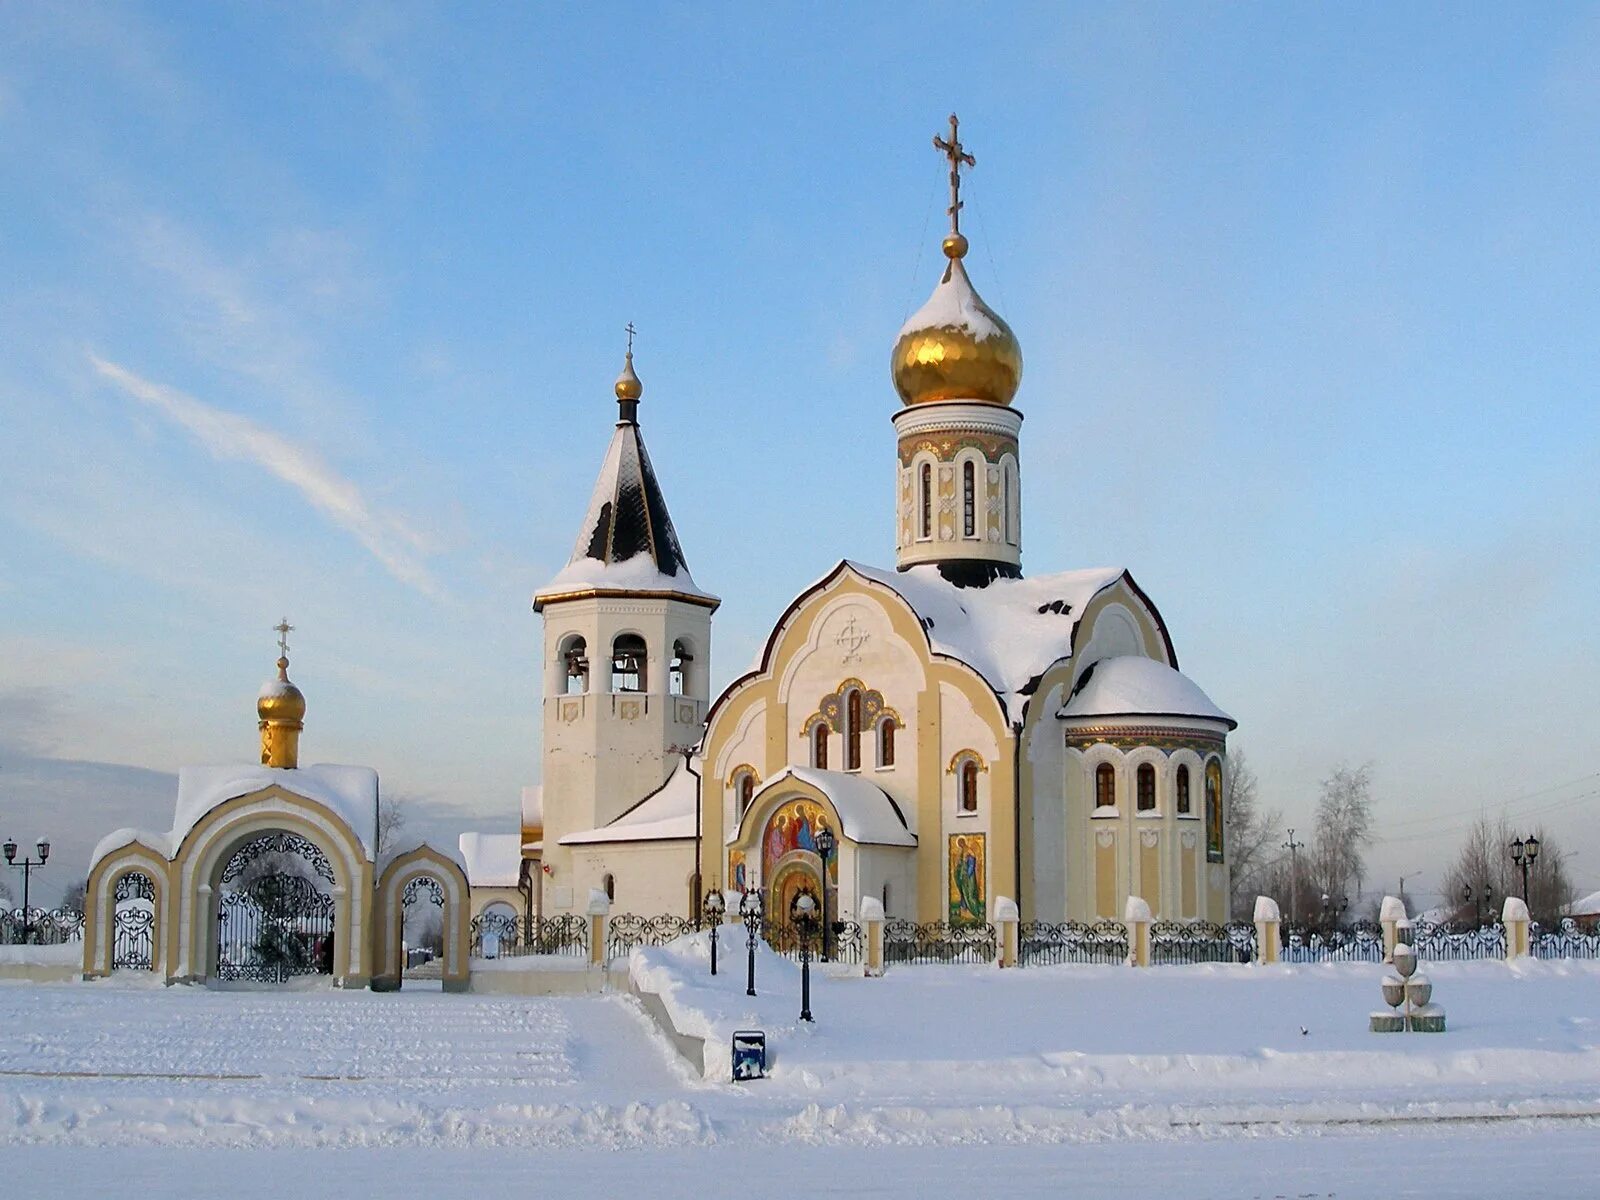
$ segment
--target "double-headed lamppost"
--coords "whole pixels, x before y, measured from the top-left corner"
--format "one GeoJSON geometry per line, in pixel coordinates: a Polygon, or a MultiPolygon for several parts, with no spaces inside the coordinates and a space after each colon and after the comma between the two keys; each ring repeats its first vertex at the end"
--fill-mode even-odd
{"type": "Polygon", "coordinates": [[[1527,839],[1517,838],[1510,843],[1510,851],[1513,863],[1521,869],[1522,879],[1522,898],[1525,905],[1528,901],[1529,887],[1529,872],[1539,854],[1540,844],[1535,836],[1530,835],[1527,839]]]}
{"type": "Polygon", "coordinates": [[[711,973],[714,977],[717,973],[718,929],[725,911],[726,903],[722,890],[714,888],[704,896],[703,909],[706,920],[710,923],[711,963],[711,973]]]}
{"type": "Polygon", "coordinates": [[[763,914],[763,902],[759,888],[744,890],[740,901],[739,912],[747,928],[748,968],[747,981],[747,996],[753,997],[757,995],[755,984],[755,948],[763,914]]]}
{"type": "Polygon", "coordinates": [[[30,900],[29,895],[31,872],[32,868],[44,866],[49,856],[50,844],[46,839],[40,839],[36,846],[38,857],[36,861],[25,856],[21,862],[17,862],[18,843],[12,838],[4,843],[3,852],[7,864],[24,870],[24,884],[22,910],[23,914],[22,943],[27,945],[30,941],[30,900]]]}
{"type": "Polygon", "coordinates": [[[821,961],[825,962],[829,960],[828,939],[829,930],[828,915],[828,862],[837,845],[836,837],[828,825],[821,825],[814,841],[821,861],[821,872],[820,955],[821,961]]]}
{"type": "Polygon", "coordinates": [[[791,908],[791,918],[799,936],[802,971],[802,998],[799,1019],[809,1022],[814,1020],[810,1009],[809,965],[810,961],[809,942],[812,926],[820,924],[816,900],[806,891],[802,891],[794,897],[791,908]]]}

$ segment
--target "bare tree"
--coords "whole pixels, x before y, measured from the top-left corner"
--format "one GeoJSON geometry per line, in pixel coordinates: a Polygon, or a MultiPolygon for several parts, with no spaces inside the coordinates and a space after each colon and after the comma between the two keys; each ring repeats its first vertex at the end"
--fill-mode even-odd
{"type": "Polygon", "coordinates": [[[395,847],[399,836],[407,822],[409,810],[407,803],[403,798],[395,796],[380,797],[378,812],[377,835],[377,855],[381,857],[395,847]]]}
{"type": "Polygon", "coordinates": [[[1279,810],[1262,810],[1258,795],[1258,779],[1241,749],[1229,752],[1223,799],[1231,880],[1230,911],[1235,919],[1250,919],[1254,896],[1261,893],[1271,861],[1274,844],[1282,820],[1279,810]]]}
{"type": "MultiPolygon", "coordinates": [[[[1444,897],[1453,921],[1471,924],[1498,919],[1506,896],[1522,896],[1522,872],[1510,856],[1510,844],[1517,835],[1504,815],[1493,821],[1481,815],[1465,835],[1455,860],[1444,877],[1444,897]]],[[[1569,853],[1537,827],[1533,832],[1540,844],[1538,856],[1528,875],[1528,903],[1533,919],[1547,926],[1555,924],[1574,898],[1575,890],[1566,868],[1569,853]]]]}
{"type": "Polygon", "coordinates": [[[1313,833],[1306,860],[1307,880],[1316,893],[1320,893],[1342,908],[1346,903],[1359,903],[1366,876],[1365,851],[1372,841],[1371,763],[1355,768],[1341,764],[1323,781],[1315,815],[1313,833]]]}
{"type": "Polygon", "coordinates": [[[64,894],[61,906],[63,909],[75,912],[83,912],[86,898],[86,881],[78,881],[67,888],[64,894]]]}

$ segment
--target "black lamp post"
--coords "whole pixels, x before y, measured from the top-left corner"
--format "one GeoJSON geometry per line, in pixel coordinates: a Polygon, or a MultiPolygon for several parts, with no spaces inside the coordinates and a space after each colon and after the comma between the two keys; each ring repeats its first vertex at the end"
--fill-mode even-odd
{"type": "Polygon", "coordinates": [[[726,903],[722,891],[715,888],[706,894],[703,903],[703,911],[711,926],[711,973],[714,977],[717,973],[718,928],[722,920],[726,903]]]}
{"type": "Polygon", "coordinates": [[[836,837],[828,825],[821,825],[815,840],[821,863],[821,909],[820,918],[821,924],[820,957],[823,962],[829,961],[828,935],[829,931],[828,914],[828,862],[837,845],[836,837]]]}
{"type": "Polygon", "coordinates": [[[18,844],[12,839],[4,842],[3,851],[7,864],[24,870],[24,886],[22,908],[23,917],[22,942],[25,945],[30,943],[30,890],[31,870],[36,867],[42,867],[48,860],[50,845],[46,839],[40,839],[36,846],[38,861],[25,857],[21,862],[17,862],[18,844]]]}
{"type": "Polygon", "coordinates": [[[743,891],[739,907],[739,911],[746,925],[748,956],[747,995],[753,997],[757,995],[755,984],[755,952],[756,942],[763,915],[763,904],[759,888],[743,891]]]}
{"type": "Polygon", "coordinates": [[[1522,899],[1527,905],[1529,892],[1529,872],[1539,854],[1540,844],[1535,836],[1530,835],[1527,839],[1517,838],[1510,845],[1510,851],[1514,864],[1521,868],[1522,880],[1522,899]]]}
{"type": "Polygon", "coordinates": [[[802,891],[794,897],[791,908],[791,918],[799,936],[802,971],[802,998],[799,1019],[808,1022],[813,1020],[810,1005],[809,970],[810,956],[809,942],[812,926],[819,924],[816,900],[808,892],[802,891]]]}

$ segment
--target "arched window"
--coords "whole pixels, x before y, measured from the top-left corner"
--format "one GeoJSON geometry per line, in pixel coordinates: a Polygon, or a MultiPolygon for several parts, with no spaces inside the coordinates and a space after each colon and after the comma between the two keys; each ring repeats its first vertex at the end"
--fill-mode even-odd
{"type": "Polygon", "coordinates": [[[920,514],[920,537],[924,539],[930,538],[932,533],[932,481],[931,464],[923,463],[920,469],[919,486],[920,514]]]}
{"type": "Polygon", "coordinates": [[[1136,806],[1138,812],[1153,812],[1156,808],[1156,775],[1153,765],[1146,763],[1138,767],[1136,775],[1137,789],[1136,806]]]}
{"type": "Polygon", "coordinates": [[[742,770],[736,773],[734,781],[734,790],[738,813],[741,819],[748,809],[753,799],[756,781],[754,773],[749,770],[742,770]]]}
{"type": "Polygon", "coordinates": [[[603,889],[608,899],[614,902],[615,898],[615,882],[614,875],[608,873],[603,876],[603,889]]]}
{"type": "Polygon", "coordinates": [[[689,667],[692,657],[685,643],[681,639],[673,642],[673,652],[669,667],[669,694],[677,696],[686,695],[689,667]]]}
{"type": "Polygon", "coordinates": [[[852,688],[846,699],[846,727],[845,744],[846,770],[859,770],[861,766],[861,735],[862,707],[861,692],[852,688]]]}
{"type": "Polygon", "coordinates": [[[878,738],[878,766],[883,767],[892,767],[895,762],[895,739],[897,724],[894,718],[885,716],[879,723],[878,738]]]}
{"type": "Polygon", "coordinates": [[[966,537],[974,537],[976,530],[976,495],[975,464],[970,459],[964,463],[963,472],[963,530],[966,537]]]}
{"type": "Polygon", "coordinates": [[[1096,768],[1095,781],[1095,794],[1096,808],[1113,808],[1116,804],[1115,785],[1115,768],[1109,763],[1102,763],[1096,768]]]}
{"type": "Polygon", "coordinates": [[[1205,819],[1208,862],[1223,862],[1222,772],[1220,763],[1213,758],[1206,766],[1205,781],[1205,819]]]}
{"type": "Polygon", "coordinates": [[[1187,765],[1180,765],[1177,770],[1176,777],[1176,810],[1179,815],[1190,815],[1192,810],[1191,803],[1189,770],[1187,765]]]}
{"type": "Polygon", "coordinates": [[[962,764],[960,771],[960,787],[959,808],[962,813],[976,813],[978,809],[978,782],[979,766],[976,760],[969,758],[962,764]]]}
{"type": "Polygon", "coordinates": [[[1002,520],[1004,541],[1009,545],[1013,541],[1012,532],[1012,522],[1010,506],[1011,488],[1011,477],[1008,465],[1003,465],[1001,473],[1002,479],[1002,520]]]}
{"type": "Polygon", "coordinates": [[[646,644],[642,638],[633,634],[622,634],[615,639],[612,649],[611,688],[612,692],[638,693],[647,689],[646,663],[646,644]]]}
{"type": "Polygon", "coordinates": [[[562,654],[564,677],[564,690],[566,694],[582,694],[588,690],[589,666],[585,639],[580,636],[569,639],[565,644],[562,654]]]}
{"type": "Polygon", "coordinates": [[[811,735],[812,743],[812,767],[819,769],[828,769],[828,727],[825,722],[819,722],[814,728],[811,735]]]}

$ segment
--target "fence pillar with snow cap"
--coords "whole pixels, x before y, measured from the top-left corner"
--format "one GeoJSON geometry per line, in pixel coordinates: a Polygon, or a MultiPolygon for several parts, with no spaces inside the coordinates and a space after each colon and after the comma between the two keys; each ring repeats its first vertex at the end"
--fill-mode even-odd
{"type": "Polygon", "coordinates": [[[1128,965],[1147,968],[1150,964],[1150,926],[1152,922],[1152,914],[1149,904],[1141,897],[1129,896],[1125,905],[1124,922],[1127,928],[1129,941],[1128,965]]]}
{"type": "Polygon", "coordinates": [[[859,906],[859,914],[865,933],[865,947],[864,974],[868,977],[878,977],[884,974],[884,934],[885,912],[882,902],[877,898],[869,896],[861,899],[859,906]]]}
{"type": "Polygon", "coordinates": [[[1278,963],[1280,955],[1280,933],[1281,915],[1279,906],[1275,900],[1266,896],[1257,896],[1253,916],[1256,932],[1255,961],[1266,964],[1278,963]]]}
{"type": "Polygon", "coordinates": [[[1383,962],[1388,963],[1392,962],[1394,949],[1399,936],[1399,926],[1409,921],[1403,899],[1393,896],[1384,896],[1380,908],[1379,919],[1382,930],[1384,951],[1383,962]]]}
{"type": "Polygon", "coordinates": [[[1505,930],[1505,952],[1507,961],[1528,957],[1531,952],[1531,919],[1527,904],[1519,897],[1506,897],[1502,913],[1502,919],[1505,930]]]}
{"type": "Polygon", "coordinates": [[[997,965],[1002,968],[1018,966],[1018,944],[1019,912],[1017,904],[1009,897],[997,896],[994,907],[995,922],[998,928],[997,965]]]}
{"type": "Polygon", "coordinates": [[[589,927],[590,965],[606,966],[607,927],[611,902],[605,891],[598,888],[591,888],[587,908],[587,914],[589,918],[589,927]]]}

